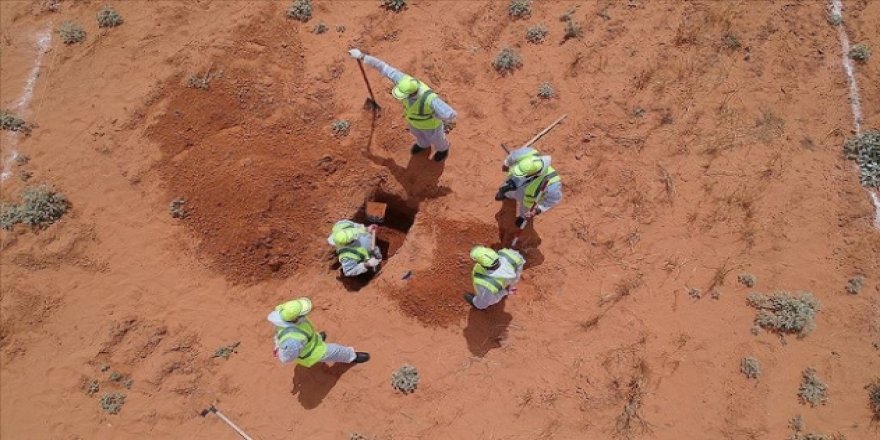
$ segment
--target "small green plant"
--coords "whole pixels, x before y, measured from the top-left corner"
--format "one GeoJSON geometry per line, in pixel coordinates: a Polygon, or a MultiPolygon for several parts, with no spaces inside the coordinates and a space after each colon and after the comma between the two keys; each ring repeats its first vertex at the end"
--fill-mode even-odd
{"type": "Polygon", "coordinates": [[[757,283],[757,277],[749,273],[741,273],[737,278],[738,282],[746,287],[751,288],[755,287],[757,283]]]}
{"type": "Polygon", "coordinates": [[[500,73],[504,74],[512,72],[522,66],[522,60],[519,52],[514,49],[508,48],[503,48],[496,56],[492,64],[495,69],[500,73]]]}
{"type": "Polygon", "coordinates": [[[405,8],[406,4],[406,0],[382,0],[381,5],[384,8],[394,12],[400,12],[405,8]]]}
{"type": "Polygon", "coordinates": [[[511,0],[508,7],[508,12],[510,17],[517,18],[522,18],[530,16],[531,12],[531,0],[511,0]]]}
{"type": "Polygon", "coordinates": [[[825,383],[816,375],[816,371],[812,368],[806,368],[802,374],[802,382],[799,388],[798,395],[800,403],[804,404],[808,404],[812,407],[819,405],[824,405],[827,401],[826,393],[828,388],[825,383]]]}
{"type": "Polygon", "coordinates": [[[329,29],[324,22],[318,22],[320,23],[316,24],[312,30],[312,34],[313,33],[317,35],[322,34],[328,31],[329,29]]]}
{"type": "Polygon", "coordinates": [[[237,348],[240,344],[240,342],[235,342],[229,345],[217,348],[211,358],[219,358],[228,359],[233,353],[237,353],[237,348]]]}
{"type": "Polygon", "coordinates": [[[740,48],[741,44],[738,37],[735,33],[728,31],[723,34],[722,38],[722,42],[725,47],[729,50],[736,50],[740,48]]]}
{"type": "Polygon", "coordinates": [[[761,370],[759,362],[754,358],[750,357],[746,357],[741,360],[740,370],[748,379],[757,379],[761,374],[761,370]]]}
{"type": "Polygon", "coordinates": [[[538,88],[537,96],[543,99],[549,99],[554,98],[556,94],[555,90],[552,85],[548,82],[543,82],[538,88]]]}
{"type": "Polygon", "coordinates": [[[109,380],[112,381],[116,382],[121,381],[124,377],[122,374],[115,371],[112,371],[109,377],[109,380]]]}
{"type": "Polygon", "coordinates": [[[71,21],[65,21],[59,26],[58,32],[61,38],[62,42],[68,45],[84,41],[86,37],[86,33],[80,25],[71,21]]]}
{"type": "Polygon", "coordinates": [[[350,126],[350,122],[344,119],[340,119],[334,121],[331,125],[331,130],[333,135],[337,137],[343,137],[349,135],[350,126]]]}
{"type": "Polygon", "coordinates": [[[87,395],[91,396],[95,394],[100,391],[100,386],[98,380],[94,379],[92,379],[85,384],[85,390],[87,395]]]}
{"type": "Polygon", "coordinates": [[[849,57],[854,60],[860,62],[866,62],[870,57],[871,51],[868,45],[864,43],[860,43],[853,46],[849,52],[849,57]]]}
{"type": "Polygon", "coordinates": [[[27,135],[32,131],[33,125],[28,123],[14,114],[6,110],[0,110],[0,129],[8,131],[20,132],[27,135]]]}
{"type": "Polygon", "coordinates": [[[857,275],[849,279],[846,287],[845,288],[848,293],[854,295],[860,293],[864,280],[862,276],[857,275]]]}
{"type": "Polygon", "coordinates": [[[525,38],[529,42],[534,44],[538,44],[543,42],[546,38],[549,33],[548,28],[542,24],[532,26],[527,29],[525,38]]]}
{"type": "Polygon", "coordinates": [[[417,388],[419,381],[419,374],[417,369],[409,364],[405,364],[393,373],[391,380],[392,387],[404,394],[413,393],[417,388]]]}
{"type": "Polygon", "coordinates": [[[113,8],[105,5],[106,6],[102,7],[96,15],[96,17],[99,27],[103,28],[114,27],[118,26],[123,23],[123,19],[119,13],[113,8]]]}
{"type": "Polygon", "coordinates": [[[766,330],[783,334],[797,334],[798,338],[803,338],[815,328],[815,315],[821,308],[820,302],[810,293],[802,292],[797,297],[785,291],[768,296],[757,293],[750,294],[747,299],[748,304],[758,310],[754,321],[756,325],[766,330]]]}
{"type": "Polygon", "coordinates": [[[188,214],[184,207],[186,200],[183,198],[178,198],[171,201],[169,207],[170,215],[174,218],[187,218],[188,214]]]}
{"type": "Polygon", "coordinates": [[[312,16],[313,9],[311,0],[295,0],[286,11],[286,16],[289,18],[295,19],[302,22],[306,22],[310,20],[312,16]]]}
{"type": "Polygon", "coordinates": [[[880,130],[871,130],[865,132],[846,141],[844,145],[844,153],[847,158],[856,161],[860,170],[860,181],[863,186],[870,188],[880,188],[880,130]]]}
{"type": "Polygon", "coordinates": [[[116,392],[112,392],[104,395],[100,400],[100,404],[102,409],[106,412],[110,414],[118,414],[125,402],[126,395],[122,393],[116,392]]]}
{"type": "Polygon", "coordinates": [[[22,223],[33,228],[44,228],[58,220],[68,209],[70,204],[64,195],[56,192],[50,185],[37,185],[23,189],[20,195],[21,202],[17,205],[9,204],[0,204],[0,227],[9,230],[13,228],[15,224],[22,223]]]}
{"type": "Polygon", "coordinates": [[[869,407],[872,413],[873,419],[876,421],[880,421],[880,379],[875,379],[873,382],[866,386],[866,389],[868,393],[869,407]]]}

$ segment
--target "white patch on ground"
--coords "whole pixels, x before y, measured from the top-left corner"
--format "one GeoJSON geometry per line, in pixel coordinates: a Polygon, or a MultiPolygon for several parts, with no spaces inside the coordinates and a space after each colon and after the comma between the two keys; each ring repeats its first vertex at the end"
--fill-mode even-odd
{"type": "MultiPolygon", "coordinates": [[[[832,0],[829,9],[829,14],[832,18],[836,18],[840,24],[836,25],[842,50],[842,62],[844,70],[848,79],[849,87],[849,99],[853,115],[854,131],[857,136],[861,133],[862,112],[858,86],[854,73],[854,68],[853,61],[849,58],[850,46],[850,42],[843,21],[843,5],[842,0],[832,0]]],[[[880,198],[875,191],[867,190],[870,196],[875,209],[874,226],[880,230],[880,198]]]]}
{"type": "MultiPolygon", "coordinates": [[[[11,109],[21,117],[25,116],[28,108],[32,100],[37,79],[40,75],[40,71],[43,57],[50,47],[52,39],[52,33],[51,28],[46,28],[36,34],[36,39],[37,53],[32,67],[29,73],[23,90],[19,98],[11,109]]],[[[10,139],[6,146],[10,150],[10,155],[3,161],[2,170],[0,174],[0,182],[4,181],[12,175],[11,169],[13,162],[21,155],[16,149],[17,140],[21,134],[16,132],[12,132],[9,137],[10,139]]]]}

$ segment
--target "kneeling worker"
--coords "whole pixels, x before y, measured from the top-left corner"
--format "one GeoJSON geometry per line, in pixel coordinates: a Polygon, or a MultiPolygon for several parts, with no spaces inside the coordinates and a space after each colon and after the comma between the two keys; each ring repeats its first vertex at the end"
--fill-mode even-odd
{"type": "Polygon", "coordinates": [[[310,367],[319,362],[332,363],[362,363],[366,362],[371,358],[367,352],[355,352],[353,348],[332,343],[325,343],[326,334],[315,330],[314,326],[306,316],[312,309],[312,302],[307,298],[303,297],[280,304],[267,317],[268,321],[275,326],[275,344],[274,355],[284,364],[295,360],[299,365],[310,367]]]}
{"type": "Polygon", "coordinates": [[[342,273],[347,277],[354,277],[365,273],[371,268],[375,270],[381,262],[382,258],[381,252],[378,247],[373,246],[373,235],[376,231],[376,225],[367,226],[347,220],[341,220],[335,224],[328,239],[328,243],[335,246],[342,273]]]}
{"type": "Polygon", "coordinates": [[[464,294],[465,300],[475,308],[482,310],[501,301],[507,295],[516,291],[515,284],[519,281],[525,262],[524,257],[517,251],[510,249],[503,249],[497,252],[487,247],[481,246],[475,246],[470,253],[471,260],[477,262],[472,271],[472,281],[476,295],[469,293],[464,294]]]}

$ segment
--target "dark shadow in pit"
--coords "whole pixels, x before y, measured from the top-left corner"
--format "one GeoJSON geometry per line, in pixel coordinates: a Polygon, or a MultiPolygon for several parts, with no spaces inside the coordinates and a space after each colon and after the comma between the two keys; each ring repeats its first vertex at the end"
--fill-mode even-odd
{"type": "Polygon", "coordinates": [[[291,394],[296,395],[303,408],[309,410],[318,407],[336,384],[341,376],[356,364],[335,363],[331,366],[325,363],[319,363],[309,368],[300,365],[296,365],[292,382],[291,394]]]}
{"type": "MultiPolygon", "coordinates": [[[[540,266],[544,261],[544,256],[539,248],[542,241],[534,227],[535,221],[530,221],[522,232],[519,241],[514,249],[520,252],[526,260],[525,269],[540,266]]],[[[501,202],[501,206],[495,216],[499,231],[498,240],[502,243],[501,247],[505,247],[509,248],[518,230],[515,224],[517,210],[515,200],[506,199],[501,202]]],[[[539,222],[542,220],[540,216],[533,219],[539,222]]]]}
{"type": "MultiPolygon", "coordinates": [[[[337,278],[349,292],[354,292],[360,290],[370,283],[381,271],[382,266],[398,251],[403,244],[408,233],[414,222],[419,208],[395,195],[377,190],[368,196],[367,200],[386,204],[387,208],[384,222],[380,224],[377,232],[376,243],[383,256],[383,263],[376,272],[369,271],[356,277],[346,277],[341,274],[339,261],[335,259],[331,269],[338,272],[337,278]]],[[[364,205],[355,214],[351,220],[368,225],[364,205]]]]}
{"type": "Polygon", "coordinates": [[[469,312],[467,326],[463,329],[463,334],[467,342],[469,350],[476,356],[481,357],[485,356],[490,350],[501,347],[503,342],[507,335],[507,330],[509,325],[512,320],[512,315],[505,311],[505,306],[507,301],[506,297],[498,303],[484,310],[479,310],[475,308],[471,307],[469,312]]]}

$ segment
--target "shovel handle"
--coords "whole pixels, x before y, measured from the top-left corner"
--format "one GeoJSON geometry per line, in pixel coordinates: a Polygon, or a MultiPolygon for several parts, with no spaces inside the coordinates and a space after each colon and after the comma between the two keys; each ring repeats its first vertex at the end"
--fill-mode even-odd
{"type": "Polygon", "coordinates": [[[370,96],[371,100],[375,103],[376,103],[376,101],[372,90],[364,69],[363,64],[361,59],[357,59],[357,61],[359,68],[361,72],[370,96]]]}

